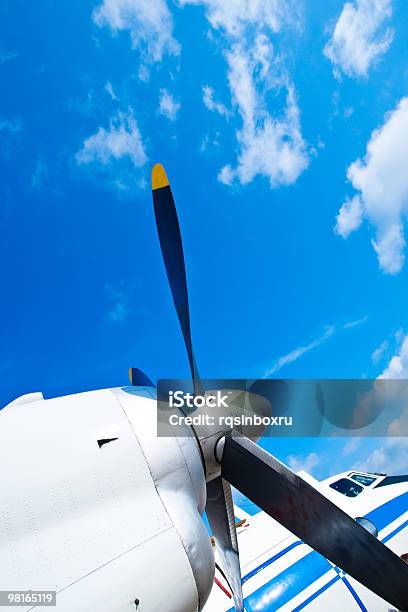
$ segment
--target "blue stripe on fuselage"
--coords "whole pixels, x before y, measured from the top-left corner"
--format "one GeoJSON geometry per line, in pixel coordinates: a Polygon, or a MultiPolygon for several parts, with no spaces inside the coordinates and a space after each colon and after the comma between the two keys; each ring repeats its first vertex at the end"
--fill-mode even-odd
{"type": "Polygon", "coordinates": [[[294,608],[293,612],[299,612],[302,610],[314,600],[334,584],[340,580],[340,577],[341,576],[337,575],[333,578],[327,583],[321,587],[298,606],[294,608]]]}
{"type": "Polygon", "coordinates": [[[291,550],[296,547],[303,544],[303,542],[299,540],[294,542],[284,549],[277,553],[259,566],[258,566],[247,574],[242,578],[242,585],[248,580],[271,564],[291,550]]]}
{"type": "Polygon", "coordinates": [[[276,610],[285,604],[311,584],[320,578],[326,573],[332,569],[332,565],[322,556],[318,553],[313,551],[287,568],[272,580],[268,582],[246,598],[244,600],[246,612],[257,612],[261,610],[276,610]]]}
{"type": "Polygon", "coordinates": [[[373,522],[379,532],[408,510],[408,491],[394,498],[373,510],[364,516],[366,518],[373,522]]]}

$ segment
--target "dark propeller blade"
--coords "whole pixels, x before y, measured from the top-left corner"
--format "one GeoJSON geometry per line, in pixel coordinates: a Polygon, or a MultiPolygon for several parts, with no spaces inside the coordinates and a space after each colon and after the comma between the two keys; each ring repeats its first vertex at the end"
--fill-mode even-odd
{"type": "Polygon", "coordinates": [[[185,266],[182,242],[178,219],[172,194],[168,179],[162,164],[156,164],[152,171],[152,189],[155,217],[162,254],[171,291],[181,328],[187,352],[192,377],[194,384],[194,391],[197,395],[202,393],[202,389],[192,347],[188,296],[185,266]]]}
{"type": "Polygon", "coordinates": [[[303,541],[380,597],[400,610],[408,610],[408,565],[377,539],[354,520],[305,481],[268,453],[245,437],[234,432],[234,436],[226,438],[222,460],[222,476],[267,513],[303,541]]]}
{"type": "Polygon", "coordinates": [[[155,387],[155,385],[143,371],[137,368],[129,368],[129,379],[133,387],[134,386],[140,386],[155,387]]]}
{"type": "Polygon", "coordinates": [[[223,571],[232,591],[234,602],[236,612],[244,612],[237,536],[236,532],[234,511],[230,484],[220,477],[218,477],[207,484],[207,499],[206,512],[218,550],[223,571]]]}

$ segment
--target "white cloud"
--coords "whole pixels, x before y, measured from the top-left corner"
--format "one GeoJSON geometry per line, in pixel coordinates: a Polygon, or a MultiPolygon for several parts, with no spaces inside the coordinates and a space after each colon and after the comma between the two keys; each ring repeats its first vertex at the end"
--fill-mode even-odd
{"type": "Polygon", "coordinates": [[[347,175],[354,188],[360,192],[353,199],[356,203],[351,206],[349,200],[343,205],[337,218],[336,232],[345,238],[360,225],[364,216],[376,227],[376,239],[371,242],[377,255],[380,267],[386,273],[395,274],[400,271],[404,262],[404,253],[405,241],[403,233],[403,217],[408,213],[408,173],[406,169],[406,161],[408,157],[408,98],[403,98],[392,112],[386,115],[384,124],[373,132],[368,143],[365,158],[357,160],[349,166],[347,175]]]}
{"type": "Polygon", "coordinates": [[[171,121],[175,121],[178,113],[181,107],[180,103],[176,102],[172,94],[165,89],[161,89],[160,92],[159,109],[159,113],[166,117],[171,121]]]}
{"type": "Polygon", "coordinates": [[[407,396],[406,389],[403,388],[406,387],[405,379],[401,390],[404,398],[404,406],[399,417],[390,423],[390,424],[386,433],[390,436],[402,437],[403,436],[408,440],[408,417],[407,396]]]}
{"type": "Polygon", "coordinates": [[[273,116],[267,111],[264,99],[257,88],[254,75],[259,65],[252,52],[244,50],[238,43],[227,56],[229,67],[229,82],[233,100],[242,119],[242,127],[236,134],[240,148],[236,168],[232,168],[230,164],[226,166],[231,182],[236,179],[242,184],[250,183],[258,174],[268,177],[271,187],[292,184],[307,166],[309,162],[305,143],[301,134],[299,113],[293,87],[287,84],[286,104],[279,116],[273,116]]]}
{"type": "Polygon", "coordinates": [[[142,64],[139,68],[138,75],[139,79],[143,82],[145,83],[149,82],[150,77],[150,73],[149,69],[146,65],[142,64]]]}
{"type": "Polygon", "coordinates": [[[368,316],[367,316],[362,317],[362,318],[345,323],[343,327],[345,329],[350,329],[360,325],[367,322],[368,320],[368,316]]]}
{"type": "Polygon", "coordinates": [[[325,331],[324,334],[314,340],[307,345],[299,347],[287,354],[279,358],[273,366],[265,372],[264,376],[266,377],[278,371],[285,366],[295,361],[308,352],[319,346],[323,343],[333,335],[335,331],[335,326],[328,326],[325,331]]]}
{"type": "Polygon", "coordinates": [[[313,470],[321,463],[321,459],[317,453],[312,452],[305,456],[293,455],[289,455],[286,460],[290,468],[295,472],[304,471],[312,475],[313,470]]]}
{"type": "Polygon", "coordinates": [[[127,113],[119,112],[109,120],[108,127],[99,127],[96,132],[87,138],[76,155],[76,163],[83,168],[87,167],[91,178],[96,179],[106,186],[122,193],[145,187],[143,175],[134,171],[142,167],[148,160],[141,134],[131,108],[127,113]]]}
{"type": "Polygon", "coordinates": [[[108,26],[115,32],[126,30],[130,32],[133,48],[139,49],[142,53],[143,59],[149,63],[160,61],[165,53],[174,54],[179,54],[179,45],[173,36],[173,22],[171,14],[165,0],[105,0],[93,11],[93,19],[99,27],[108,26]]]}
{"type": "Polygon", "coordinates": [[[123,158],[128,158],[134,167],[141,167],[147,160],[147,158],[139,129],[132,112],[130,111],[126,114],[120,112],[109,121],[109,128],[99,127],[96,133],[86,139],[76,157],[78,164],[89,164],[95,162],[102,165],[107,165],[114,161],[123,158]]]}
{"type": "Polygon", "coordinates": [[[354,454],[357,449],[361,446],[362,438],[358,437],[351,437],[346,443],[342,451],[342,457],[348,457],[353,454],[354,454]]]}
{"type": "MultiPolygon", "coordinates": [[[[328,325],[323,334],[312,341],[309,344],[300,346],[287,354],[277,359],[273,366],[265,371],[264,376],[265,378],[275,373],[287,365],[294,362],[305,354],[318,347],[328,340],[339,328],[336,330],[336,325],[328,325]]],[[[341,328],[345,330],[351,329],[366,322],[369,318],[365,316],[362,318],[345,323],[341,328]]]]}
{"type": "Polygon", "coordinates": [[[214,97],[214,90],[210,86],[206,85],[203,88],[203,100],[204,104],[210,111],[214,111],[218,113],[223,116],[228,117],[229,113],[226,107],[222,103],[215,100],[214,97]]]}
{"type": "Polygon", "coordinates": [[[357,195],[350,199],[347,199],[341,208],[336,218],[335,232],[344,238],[346,238],[354,231],[360,227],[363,219],[363,205],[360,196],[357,195]]]}
{"type": "MultiPolygon", "coordinates": [[[[222,0],[181,0],[180,5],[192,4],[205,6],[207,18],[214,29],[220,31],[225,49],[224,53],[227,64],[227,76],[232,102],[232,109],[241,120],[241,126],[236,132],[238,147],[238,156],[236,164],[226,164],[220,171],[218,177],[221,182],[231,186],[235,181],[246,185],[258,175],[268,177],[271,187],[292,184],[309,164],[309,157],[306,145],[302,137],[300,125],[300,116],[293,85],[282,66],[282,59],[273,45],[271,38],[279,32],[284,25],[297,23],[297,10],[294,3],[281,0],[235,0],[229,3],[222,0]],[[268,105],[268,93],[272,90],[276,93],[285,92],[285,100],[280,110],[271,112],[268,105]]],[[[225,107],[214,101],[214,93],[207,85],[204,89],[204,102],[209,108],[225,114],[225,107]]]]}
{"type": "Polygon", "coordinates": [[[346,2],[335,26],[331,38],[325,47],[324,54],[329,58],[336,68],[351,77],[365,77],[373,63],[383,54],[387,51],[393,39],[393,30],[385,25],[392,15],[391,0],[357,0],[353,2],[346,2]]]}
{"type": "Polygon", "coordinates": [[[107,82],[105,85],[105,89],[110,96],[113,101],[117,101],[118,99],[113,89],[112,83],[111,82],[107,82]]]}
{"type": "Polygon", "coordinates": [[[388,341],[384,340],[373,352],[371,356],[372,362],[376,365],[380,360],[388,348],[388,341]]]}
{"type": "Polygon", "coordinates": [[[379,378],[390,379],[408,379],[408,334],[403,340],[398,353],[392,357],[388,365],[379,377],[379,378]]]}
{"type": "Polygon", "coordinates": [[[231,167],[228,165],[222,168],[219,172],[217,177],[219,181],[225,184],[225,185],[232,186],[234,179],[234,172],[231,167]]]}
{"type": "Polygon", "coordinates": [[[123,324],[127,319],[130,313],[128,302],[129,302],[128,294],[126,292],[123,287],[125,285],[121,282],[118,286],[106,285],[105,288],[112,303],[112,306],[107,315],[108,320],[112,323],[123,324]]]}
{"type": "Polygon", "coordinates": [[[391,437],[397,437],[406,436],[408,441],[408,390],[407,386],[408,372],[408,335],[405,336],[401,335],[399,330],[395,335],[396,340],[399,344],[398,352],[392,357],[387,366],[378,378],[396,380],[401,382],[389,383],[386,388],[389,401],[393,403],[393,407],[400,409],[400,416],[390,423],[386,434],[391,437]]]}
{"type": "Polygon", "coordinates": [[[179,0],[181,7],[187,4],[196,5],[205,5],[207,17],[214,29],[220,29],[230,36],[238,38],[244,34],[248,26],[258,26],[263,25],[272,32],[276,32],[280,30],[282,21],[289,19],[289,15],[291,11],[296,11],[296,5],[290,2],[282,2],[282,0],[230,0],[227,2],[224,0],[179,0]]]}
{"type": "Polygon", "coordinates": [[[395,475],[403,473],[408,473],[408,438],[388,438],[366,458],[356,463],[352,469],[360,471],[385,473],[391,475],[395,475]]]}
{"type": "Polygon", "coordinates": [[[220,146],[219,139],[219,132],[216,132],[214,135],[206,134],[203,138],[200,145],[200,151],[204,152],[210,150],[212,150],[220,146]]]}

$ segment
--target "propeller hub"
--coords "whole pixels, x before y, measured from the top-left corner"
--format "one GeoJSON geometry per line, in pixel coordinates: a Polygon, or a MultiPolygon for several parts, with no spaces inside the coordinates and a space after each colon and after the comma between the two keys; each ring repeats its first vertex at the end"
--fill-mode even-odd
{"type": "MultiPolygon", "coordinates": [[[[205,406],[195,410],[191,415],[195,421],[191,426],[200,445],[205,466],[207,482],[219,476],[221,472],[222,440],[234,430],[255,442],[261,437],[268,425],[272,412],[271,403],[264,397],[257,394],[240,390],[226,389],[221,393],[228,398],[225,406],[212,406],[207,402],[205,406]]],[[[206,391],[206,395],[216,394],[214,391],[206,391]]]]}

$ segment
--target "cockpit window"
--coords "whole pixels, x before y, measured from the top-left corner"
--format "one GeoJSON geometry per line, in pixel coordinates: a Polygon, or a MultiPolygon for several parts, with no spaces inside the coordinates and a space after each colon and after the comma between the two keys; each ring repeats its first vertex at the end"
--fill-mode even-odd
{"type": "Polygon", "coordinates": [[[378,479],[375,477],[365,475],[361,474],[354,474],[352,475],[351,476],[351,480],[352,479],[358,483],[363,485],[365,486],[369,486],[378,479]]]}
{"type": "Polygon", "coordinates": [[[331,484],[330,483],[330,487],[342,494],[348,497],[355,497],[363,491],[363,487],[356,483],[346,478],[343,478],[331,484]]]}

